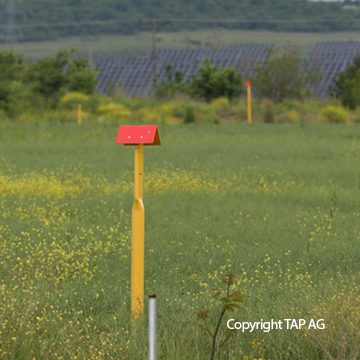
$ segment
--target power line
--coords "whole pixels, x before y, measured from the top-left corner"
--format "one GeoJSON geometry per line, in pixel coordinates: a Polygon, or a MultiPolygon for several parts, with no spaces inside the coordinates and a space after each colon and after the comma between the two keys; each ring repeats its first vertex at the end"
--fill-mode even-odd
{"type": "MultiPolygon", "coordinates": [[[[238,19],[216,18],[205,18],[201,19],[197,18],[192,19],[186,18],[174,18],[170,19],[156,19],[156,21],[163,21],[170,25],[173,23],[191,23],[224,24],[272,24],[295,23],[329,23],[348,22],[356,19],[340,19],[318,18],[308,18],[268,19],[260,19],[254,18],[238,19]]],[[[52,27],[66,27],[70,26],[75,27],[80,27],[86,25],[100,25],[123,24],[136,24],[140,26],[149,21],[150,20],[126,20],[121,19],[117,20],[103,20],[81,21],[59,22],[24,23],[17,23],[13,25],[17,28],[23,29],[41,27],[47,28],[52,27]]],[[[9,28],[9,24],[0,25],[0,29],[5,29],[9,28]]]]}

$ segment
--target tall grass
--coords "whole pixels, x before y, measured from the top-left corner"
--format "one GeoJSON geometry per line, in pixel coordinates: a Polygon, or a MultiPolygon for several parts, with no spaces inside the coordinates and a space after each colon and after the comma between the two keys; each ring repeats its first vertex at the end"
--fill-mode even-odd
{"type": "MultiPolygon", "coordinates": [[[[226,336],[226,322],[229,316],[245,321],[292,318],[325,318],[326,330],[302,330],[243,333],[237,331],[217,353],[217,359],[357,359],[359,355],[360,292],[359,209],[360,189],[359,174],[360,134],[357,125],[313,125],[303,124],[268,126],[264,124],[192,125],[160,125],[161,147],[145,148],[146,258],[146,293],[157,293],[159,305],[159,355],[161,359],[210,359],[211,341],[206,329],[214,330],[221,306],[211,290],[223,288],[222,278],[230,273],[235,275],[234,291],[240,291],[245,301],[232,313],[227,314],[220,328],[220,336],[226,336]],[[198,314],[208,313],[205,324],[199,322],[198,314]]],[[[129,310],[130,284],[130,214],[132,198],[133,153],[129,148],[115,145],[116,127],[112,122],[88,123],[81,127],[68,123],[50,123],[45,121],[37,124],[0,123],[0,356],[5,359],[145,359],[147,354],[146,317],[137,324],[131,324],[129,310]]]]}

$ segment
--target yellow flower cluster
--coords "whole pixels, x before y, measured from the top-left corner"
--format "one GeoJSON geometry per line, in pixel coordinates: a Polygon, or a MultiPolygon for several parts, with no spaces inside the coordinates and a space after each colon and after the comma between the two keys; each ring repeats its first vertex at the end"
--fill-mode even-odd
{"type": "MultiPolygon", "coordinates": [[[[292,181],[282,181],[267,179],[264,176],[246,177],[241,174],[230,174],[220,177],[215,177],[210,173],[201,171],[174,169],[176,170],[159,170],[145,173],[145,179],[144,184],[145,192],[152,193],[162,193],[171,191],[190,192],[219,193],[217,192],[281,194],[287,193],[296,189],[302,189],[305,185],[292,181]]],[[[76,196],[84,192],[96,192],[107,195],[117,193],[133,192],[133,181],[121,179],[112,183],[100,176],[94,177],[89,177],[82,174],[78,174],[70,173],[66,175],[54,173],[40,173],[32,172],[21,175],[6,174],[0,172],[0,190],[1,196],[29,196],[51,198],[62,198],[66,196],[76,196]]],[[[132,177],[127,173],[124,177],[128,179],[132,177]]]]}
{"type": "MultiPolygon", "coordinates": [[[[2,184],[6,183],[5,193],[0,194],[0,357],[4,359],[13,359],[18,354],[23,354],[32,359],[92,359],[121,358],[128,346],[128,329],[120,326],[119,319],[107,320],[112,329],[106,330],[100,327],[98,319],[94,315],[96,306],[104,307],[105,300],[104,291],[99,280],[107,270],[107,262],[116,261],[122,268],[129,257],[129,232],[125,224],[123,211],[115,215],[109,210],[102,218],[105,224],[90,223],[84,220],[92,216],[92,210],[85,207],[80,198],[63,200],[62,196],[67,193],[77,194],[82,186],[74,185],[72,181],[61,181],[53,176],[41,176],[31,175],[30,179],[17,178],[12,185],[9,177],[2,176],[2,184]],[[39,191],[35,196],[35,188],[39,191]]],[[[99,206],[107,207],[106,201],[102,201],[99,206]]]]}
{"type": "MultiPolygon", "coordinates": [[[[129,329],[124,314],[128,314],[130,249],[129,211],[125,212],[117,200],[133,191],[132,173],[124,173],[118,181],[111,181],[102,176],[84,175],[82,171],[30,172],[21,174],[2,170],[0,177],[0,358],[14,359],[19,353],[34,359],[91,359],[136,358],[136,336],[129,329]],[[120,283],[115,300],[108,294],[120,283]]],[[[258,306],[265,315],[264,306],[278,305],[270,310],[277,314],[293,311],[292,316],[302,316],[295,304],[299,297],[311,316],[324,318],[334,330],[341,318],[350,319],[348,323],[341,323],[346,342],[356,349],[356,336],[352,329],[359,329],[360,290],[358,277],[346,287],[342,278],[338,279],[338,289],[331,288],[320,297],[321,289],[319,282],[324,278],[330,278],[329,274],[323,277],[312,270],[313,262],[301,254],[301,258],[287,247],[275,255],[262,249],[250,264],[235,263],[239,244],[221,234],[215,234],[204,227],[192,229],[190,242],[171,236],[147,243],[147,260],[155,267],[150,270],[157,274],[159,263],[167,269],[161,276],[147,276],[147,286],[162,291],[162,305],[176,317],[178,308],[187,314],[202,305],[208,309],[216,306],[218,300],[209,296],[214,287],[219,288],[219,279],[233,272],[238,276],[232,286],[240,289],[247,301],[241,311],[255,311],[258,306]],[[281,296],[289,296],[286,300],[276,299],[281,296]],[[166,241],[162,250],[159,245],[166,241]],[[192,253],[200,254],[192,258],[192,253]]],[[[257,172],[251,176],[244,173],[211,173],[207,171],[168,169],[145,172],[145,194],[162,194],[172,192],[228,195],[233,193],[280,197],[294,192],[328,198],[329,190],[276,176],[265,176],[257,172]]],[[[333,204],[331,211],[318,208],[299,212],[293,223],[297,227],[296,236],[323,251],[331,240],[335,242],[338,230],[335,222],[341,220],[333,204]]],[[[235,214],[231,222],[237,228],[268,225],[274,219],[270,208],[256,214],[244,207],[235,214]]],[[[267,359],[268,341],[254,337],[247,342],[247,348],[239,357],[239,347],[229,347],[229,358],[267,359]]],[[[331,344],[342,334],[331,332],[322,332],[316,340],[320,348],[324,348],[336,358],[336,351],[331,344]]],[[[261,248],[261,238],[257,233],[250,241],[261,248]]],[[[187,332],[185,324],[181,331],[187,332]]],[[[357,221],[360,214],[354,213],[357,221]]]]}

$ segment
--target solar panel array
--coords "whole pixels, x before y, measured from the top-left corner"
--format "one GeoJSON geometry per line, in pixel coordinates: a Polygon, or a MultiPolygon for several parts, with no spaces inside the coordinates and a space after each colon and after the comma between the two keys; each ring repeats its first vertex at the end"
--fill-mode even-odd
{"type": "Polygon", "coordinates": [[[155,71],[153,66],[156,58],[156,77],[160,82],[165,78],[167,65],[171,65],[174,71],[181,71],[185,81],[190,80],[192,76],[198,73],[199,66],[204,58],[209,58],[214,65],[218,67],[234,67],[246,77],[251,75],[255,64],[265,61],[268,51],[274,46],[271,44],[243,44],[220,49],[177,50],[167,49],[157,51],[156,57],[149,53],[143,56],[125,55],[112,56],[108,58],[96,58],[94,62],[99,71],[97,90],[102,93],[108,93],[117,89],[122,89],[128,96],[149,96],[153,93],[154,77],[155,71]]]}
{"type": "MultiPolygon", "coordinates": [[[[261,64],[265,62],[269,50],[275,46],[271,44],[241,44],[219,49],[212,49],[180,50],[166,49],[158,50],[156,57],[150,52],[143,55],[129,55],[121,54],[108,57],[96,57],[93,63],[99,70],[97,91],[108,94],[122,89],[128,96],[139,96],[144,97],[153,95],[154,73],[160,82],[165,78],[167,65],[171,65],[174,71],[178,70],[182,72],[185,81],[190,80],[192,76],[198,74],[199,66],[204,58],[209,58],[216,67],[234,67],[247,79],[253,74],[255,64],[261,64]]],[[[323,97],[328,95],[329,89],[337,73],[344,70],[353,60],[355,56],[360,55],[360,41],[335,41],[333,42],[320,42],[315,45],[309,56],[311,66],[321,73],[322,77],[320,82],[310,87],[314,95],[323,97]]]]}
{"type": "Polygon", "coordinates": [[[318,42],[311,51],[310,58],[310,63],[312,67],[320,72],[321,78],[320,82],[312,86],[313,94],[322,97],[329,96],[329,91],[332,84],[338,73],[344,71],[353,61],[356,56],[360,56],[360,41],[328,41],[326,42],[318,42]]]}

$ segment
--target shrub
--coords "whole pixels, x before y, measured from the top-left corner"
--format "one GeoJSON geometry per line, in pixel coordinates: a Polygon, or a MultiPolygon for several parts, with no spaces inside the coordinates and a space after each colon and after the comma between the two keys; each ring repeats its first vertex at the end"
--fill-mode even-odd
{"type": "Polygon", "coordinates": [[[190,106],[189,105],[186,109],[184,120],[184,124],[187,124],[194,123],[196,119],[194,109],[190,106]]]}
{"type": "Polygon", "coordinates": [[[211,103],[212,108],[216,111],[221,111],[219,112],[226,110],[229,106],[230,103],[228,98],[224,97],[221,97],[214,99],[211,103]]]}
{"type": "Polygon", "coordinates": [[[360,56],[357,56],[352,64],[346,69],[338,74],[330,91],[330,93],[341,101],[342,105],[349,108],[353,110],[360,105],[360,56]]]}
{"type": "Polygon", "coordinates": [[[186,106],[182,103],[172,102],[168,102],[166,103],[160,107],[160,111],[166,116],[182,118],[185,116],[186,110],[186,106]]]}
{"type": "Polygon", "coordinates": [[[205,59],[199,69],[199,75],[193,78],[189,85],[190,93],[195,96],[203,99],[208,102],[220,97],[225,97],[231,100],[241,95],[243,84],[241,75],[233,68],[218,68],[211,63],[209,59],[205,59]]]}
{"type": "Polygon", "coordinates": [[[263,119],[264,123],[273,123],[275,114],[274,113],[274,108],[275,106],[272,100],[271,100],[268,99],[263,102],[263,119]]]}
{"type": "Polygon", "coordinates": [[[188,85],[183,81],[183,75],[181,71],[175,71],[170,63],[165,66],[165,79],[161,83],[157,85],[155,91],[155,95],[160,98],[169,98],[173,97],[177,94],[186,93],[188,89],[187,90],[188,85]]]}
{"type": "Polygon", "coordinates": [[[283,112],[278,114],[274,116],[274,120],[273,118],[274,123],[293,123],[300,122],[301,117],[299,113],[300,112],[298,112],[294,110],[290,110],[290,111],[283,112]]]}
{"type": "Polygon", "coordinates": [[[25,83],[24,76],[26,65],[23,58],[11,52],[0,52],[0,111],[4,111],[8,117],[16,117],[30,106],[37,106],[33,92],[29,85],[25,83]]]}
{"type": "Polygon", "coordinates": [[[340,106],[330,105],[323,109],[321,113],[325,120],[331,123],[348,123],[350,122],[350,118],[349,114],[347,110],[340,106]]]}
{"type": "Polygon", "coordinates": [[[152,108],[148,107],[145,107],[139,111],[139,115],[141,119],[143,122],[148,124],[155,123],[160,123],[160,117],[157,111],[152,108]]]}
{"type": "Polygon", "coordinates": [[[256,71],[254,79],[254,89],[256,94],[260,97],[269,98],[276,102],[283,102],[286,98],[297,99],[304,99],[308,94],[307,87],[309,83],[313,83],[319,80],[319,75],[309,67],[307,63],[303,60],[298,52],[292,49],[286,49],[281,51],[277,50],[273,50],[269,51],[266,63],[260,64],[256,67],[256,71]]]}
{"type": "Polygon", "coordinates": [[[42,120],[39,115],[40,114],[35,114],[31,112],[22,112],[16,119],[17,121],[27,123],[36,123],[42,120]]]}
{"type": "Polygon", "coordinates": [[[360,123],[360,108],[358,108],[352,115],[352,121],[355,123],[360,123]]]}
{"type": "Polygon", "coordinates": [[[323,123],[324,121],[324,119],[322,115],[321,114],[313,113],[308,113],[304,115],[303,122],[306,123],[323,123]]]}
{"type": "Polygon", "coordinates": [[[0,122],[2,122],[8,120],[8,117],[6,113],[0,109],[0,122]]]}
{"type": "Polygon", "coordinates": [[[38,94],[48,101],[48,105],[52,106],[57,105],[57,102],[62,94],[67,91],[79,91],[88,94],[92,94],[95,90],[97,81],[96,76],[96,72],[90,68],[86,60],[75,58],[74,51],[59,51],[54,58],[44,58],[34,63],[30,63],[27,67],[25,81],[30,84],[34,92],[38,94]]]}
{"type": "Polygon", "coordinates": [[[86,105],[89,100],[89,96],[81,92],[67,92],[60,100],[60,106],[66,108],[70,109],[74,109],[77,105],[86,105]]]}
{"type": "Polygon", "coordinates": [[[107,120],[118,119],[126,119],[130,117],[131,116],[131,112],[124,106],[120,104],[116,103],[106,103],[108,104],[103,104],[98,107],[98,114],[100,115],[98,119],[101,121],[107,120]]]}

